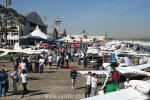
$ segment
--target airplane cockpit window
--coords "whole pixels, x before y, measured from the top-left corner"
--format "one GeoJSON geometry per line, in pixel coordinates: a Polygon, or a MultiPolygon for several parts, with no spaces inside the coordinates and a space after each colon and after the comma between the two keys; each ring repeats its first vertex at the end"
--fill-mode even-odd
{"type": "Polygon", "coordinates": [[[111,68],[109,64],[108,66],[104,68],[104,70],[108,76],[110,73],[112,68],[111,68]]]}

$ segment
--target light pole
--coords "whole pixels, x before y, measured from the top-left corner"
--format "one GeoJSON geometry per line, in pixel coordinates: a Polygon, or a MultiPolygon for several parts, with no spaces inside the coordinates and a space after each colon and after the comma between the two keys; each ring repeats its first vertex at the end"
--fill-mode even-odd
{"type": "Polygon", "coordinates": [[[5,26],[4,26],[6,31],[5,32],[3,39],[4,37],[4,44],[6,44],[7,40],[8,31],[7,27],[8,29],[7,25],[8,27],[7,19],[8,21],[8,10],[7,12],[8,8],[7,10],[8,5],[12,4],[11,3],[11,0],[5,0],[5,26]]]}
{"type": "Polygon", "coordinates": [[[8,0],[5,0],[5,20],[4,18],[5,22],[4,20],[5,25],[4,23],[5,33],[4,33],[2,38],[3,42],[3,49],[4,47],[6,42],[7,30],[8,30],[7,27],[7,8],[8,0]]]}
{"type": "Polygon", "coordinates": [[[1,33],[2,35],[1,29],[2,31],[2,18],[0,14],[0,44],[2,44],[2,36],[1,33]]]}

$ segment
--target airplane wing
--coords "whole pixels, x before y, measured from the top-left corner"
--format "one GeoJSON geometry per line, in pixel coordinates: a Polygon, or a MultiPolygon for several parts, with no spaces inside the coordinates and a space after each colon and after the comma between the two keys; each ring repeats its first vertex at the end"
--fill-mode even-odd
{"type": "Polygon", "coordinates": [[[142,93],[148,94],[150,89],[150,80],[145,81],[141,80],[130,80],[129,82],[131,86],[132,84],[132,87],[137,88],[135,89],[142,93]]]}
{"type": "Polygon", "coordinates": [[[88,70],[84,71],[76,71],[84,75],[85,74],[87,74],[89,72],[97,74],[104,74],[104,71],[102,70],[94,71],[96,70],[88,70]]]}
{"type": "MultiPolygon", "coordinates": [[[[147,63],[149,64],[145,64],[136,66],[131,67],[133,66],[123,67],[117,67],[116,70],[117,70],[122,74],[129,74],[127,73],[131,74],[135,74],[142,75],[150,76],[150,73],[145,71],[140,70],[146,68],[150,67],[150,63],[147,63]]],[[[86,71],[77,71],[82,74],[86,74],[90,71],[91,72],[94,73],[99,74],[104,74],[104,73],[109,75],[110,71],[111,70],[108,65],[110,63],[104,63],[107,64],[102,66],[108,66],[108,67],[105,68],[105,71],[103,70],[94,71],[94,70],[91,71],[90,70],[86,71]]]]}
{"type": "Polygon", "coordinates": [[[150,76],[150,73],[145,71],[142,71],[138,69],[132,68],[134,67],[128,66],[130,67],[117,67],[116,70],[117,70],[122,74],[136,74],[141,75],[150,76]]]}
{"type": "Polygon", "coordinates": [[[0,58],[1,57],[8,55],[9,51],[4,51],[4,53],[0,54],[0,58]]]}
{"type": "Polygon", "coordinates": [[[132,53],[126,53],[127,55],[140,56],[150,56],[150,54],[144,54],[132,53]]]}
{"type": "Polygon", "coordinates": [[[148,64],[144,64],[135,66],[132,67],[139,70],[144,69],[150,67],[150,63],[146,63],[148,64]]]}
{"type": "Polygon", "coordinates": [[[131,87],[132,88],[122,89],[119,91],[117,91],[105,94],[101,94],[93,97],[81,99],[79,100],[144,100],[150,98],[148,95],[143,94],[139,92],[135,89],[131,87]]]}

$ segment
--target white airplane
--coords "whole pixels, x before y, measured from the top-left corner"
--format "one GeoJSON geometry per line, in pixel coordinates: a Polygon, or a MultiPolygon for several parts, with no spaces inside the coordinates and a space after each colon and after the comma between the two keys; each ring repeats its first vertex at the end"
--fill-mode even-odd
{"type": "MultiPolygon", "coordinates": [[[[116,67],[116,71],[117,69],[122,75],[131,74],[141,75],[150,76],[150,73],[145,71],[143,71],[141,70],[149,67],[150,67],[150,63],[148,63],[146,64],[134,66],[122,67],[116,67]]],[[[112,70],[111,65],[110,67],[110,63],[105,63],[103,64],[104,70],[92,71],[91,70],[92,73],[101,74],[103,75],[104,73],[106,75],[106,79],[103,86],[102,85],[102,90],[106,84],[112,70]]],[[[77,71],[82,74],[86,74],[90,71],[77,71]]]]}
{"type": "Polygon", "coordinates": [[[150,94],[149,96],[150,90],[150,81],[134,80],[132,80],[129,82],[132,87],[124,89],[123,89],[116,91],[104,94],[103,91],[99,91],[99,94],[96,96],[91,97],[83,99],[80,100],[112,100],[113,97],[113,100],[145,100],[150,98],[150,94]]]}
{"type": "MultiPolygon", "coordinates": [[[[130,82],[132,86],[132,88],[126,89],[122,89],[119,91],[113,92],[106,94],[102,94],[101,95],[102,91],[99,91],[99,93],[100,95],[88,98],[82,99],[80,100],[100,100],[98,99],[105,100],[112,100],[112,98],[118,100],[144,100],[150,98],[150,96],[147,95],[150,89],[150,81],[147,82],[138,80],[133,80],[135,81],[130,81],[130,82]]],[[[122,74],[124,75],[129,74],[134,74],[141,75],[150,76],[150,73],[145,71],[141,71],[142,69],[150,67],[150,63],[147,63],[149,64],[146,64],[135,66],[121,67],[117,67],[116,70],[117,70],[122,74]]],[[[110,73],[112,69],[110,66],[110,63],[104,63],[103,66],[104,66],[104,70],[96,71],[91,71],[90,72],[98,74],[105,74],[106,76],[106,80],[105,78],[104,85],[102,86],[102,90],[103,89],[107,82],[110,75],[110,73]]],[[[78,71],[78,72],[82,74],[86,74],[90,71],[78,71]]]]}
{"type": "Polygon", "coordinates": [[[30,49],[32,48],[22,49],[21,46],[20,48],[18,44],[15,44],[14,48],[15,47],[13,50],[9,49],[0,49],[1,52],[4,52],[0,54],[0,58],[1,57],[8,55],[10,53],[18,53],[31,54],[39,54],[43,52],[43,51],[47,52],[51,52],[50,51],[45,49],[35,50],[30,49]]]}
{"type": "Polygon", "coordinates": [[[80,41],[80,38],[70,35],[68,35],[68,36],[61,39],[59,39],[59,41],[68,42],[70,43],[76,41],[80,41]]]}
{"type": "Polygon", "coordinates": [[[43,52],[45,50],[34,50],[28,49],[16,50],[12,50],[4,49],[0,49],[0,51],[1,51],[5,52],[1,54],[0,57],[2,57],[8,55],[10,53],[18,53],[31,54],[39,54],[43,52]]]}
{"type": "Polygon", "coordinates": [[[99,54],[97,55],[102,56],[102,54],[99,48],[95,47],[88,47],[87,52],[89,54],[99,54]]]}

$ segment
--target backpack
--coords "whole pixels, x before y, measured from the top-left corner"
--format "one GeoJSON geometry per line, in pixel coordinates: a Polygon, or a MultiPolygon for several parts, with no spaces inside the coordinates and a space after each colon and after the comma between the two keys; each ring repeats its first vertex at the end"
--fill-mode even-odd
{"type": "Polygon", "coordinates": [[[71,73],[71,78],[74,79],[76,78],[76,74],[77,74],[75,70],[72,70],[71,73]]]}

